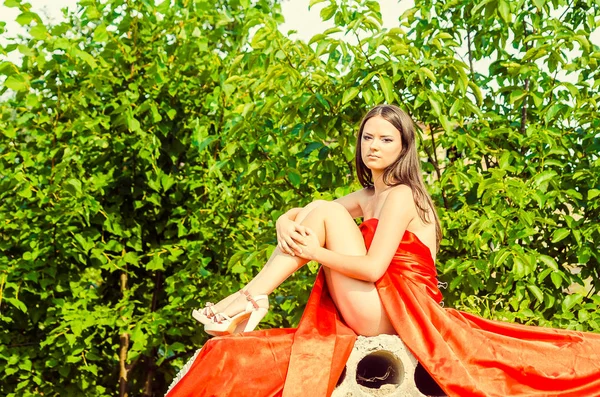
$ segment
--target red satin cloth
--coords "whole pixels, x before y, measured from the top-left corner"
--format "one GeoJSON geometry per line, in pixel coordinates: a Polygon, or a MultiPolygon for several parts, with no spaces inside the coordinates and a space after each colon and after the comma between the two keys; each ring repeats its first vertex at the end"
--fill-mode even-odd
{"type": "MultiPolygon", "coordinates": [[[[436,270],[428,248],[407,230],[386,273],[376,284],[380,297],[397,333],[418,360],[449,396],[566,396],[589,397],[600,396],[600,334],[528,326],[489,320],[438,305],[442,297],[437,285],[436,270]]],[[[303,396],[329,396],[333,390],[354,344],[356,335],[342,320],[327,290],[324,274],[320,270],[298,329],[275,329],[213,338],[205,344],[189,371],[171,391],[167,397],[201,396],[282,397],[303,396]]],[[[371,219],[360,224],[366,246],[370,246],[377,224],[377,219],[371,219]]]]}

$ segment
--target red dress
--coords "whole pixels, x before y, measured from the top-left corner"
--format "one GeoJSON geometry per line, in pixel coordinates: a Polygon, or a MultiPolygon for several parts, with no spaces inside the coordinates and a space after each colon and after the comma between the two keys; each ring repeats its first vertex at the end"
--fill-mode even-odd
{"type": "MultiPolygon", "coordinates": [[[[449,396],[566,396],[589,397],[600,396],[600,334],[521,325],[489,320],[452,309],[444,309],[439,304],[442,296],[437,286],[436,270],[428,248],[413,234],[407,230],[386,273],[376,284],[383,305],[397,333],[412,353],[449,396]]],[[[330,396],[350,354],[356,335],[342,320],[328,292],[322,269],[318,274],[298,329],[273,329],[213,338],[207,342],[194,359],[189,370],[167,395],[168,397],[205,396],[267,397],[272,396],[330,396]]],[[[367,248],[371,245],[378,219],[369,219],[360,225],[367,248]]]]}

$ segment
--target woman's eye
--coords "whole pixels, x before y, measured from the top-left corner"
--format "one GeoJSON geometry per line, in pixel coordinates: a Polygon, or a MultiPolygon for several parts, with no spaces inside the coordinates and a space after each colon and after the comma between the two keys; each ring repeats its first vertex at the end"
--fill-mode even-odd
{"type": "Polygon", "coordinates": [[[368,140],[372,138],[369,136],[363,136],[364,141],[365,140],[368,140]]]}
{"type": "Polygon", "coordinates": [[[387,143],[389,143],[393,141],[390,139],[384,139],[383,141],[387,143]]]}

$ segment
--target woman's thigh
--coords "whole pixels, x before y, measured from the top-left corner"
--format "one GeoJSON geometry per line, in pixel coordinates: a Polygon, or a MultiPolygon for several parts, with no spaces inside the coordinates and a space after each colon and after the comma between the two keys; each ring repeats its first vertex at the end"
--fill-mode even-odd
{"type": "Polygon", "coordinates": [[[383,334],[394,334],[396,333],[383,307],[381,300],[374,283],[355,279],[346,276],[340,273],[324,268],[329,291],[339,311],[347,325],[353,329],[357,334],[367,336],[373,336],[383,334]]]}
{"type": "MultiPolygon", "coordinates": [[[[347,324],[356,332],[361,335],[370,336],[382,334],[394,334],[394,330],[384,309],[374,283],[355,279],[324,267],[326,279],[330,293],[337,307],[347,324]]],[[[367,251],[362,234],[351,215],[340,204],[332,202],[322,202],[309,213],[304,215],[300,221],[314,229],[321,218],[324,229],[324,247],[341,254],[357,256],[365,255],[367,251]]]]}

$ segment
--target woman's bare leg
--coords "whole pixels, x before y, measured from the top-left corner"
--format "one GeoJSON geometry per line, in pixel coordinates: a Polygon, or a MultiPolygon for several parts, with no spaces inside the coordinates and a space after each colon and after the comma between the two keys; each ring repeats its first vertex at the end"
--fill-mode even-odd
{"type": "MultiPolygon", "coordinates": [[[[383,333],[395,333],[383,308],[379,296],[373,283],[353,279],[336,272],[326,269],[327,282],[333,299],[348,325],[358,333],[364,335],[375,335],[383,333]]],[[[299,213],[296,220],[315,231],[321,244],[327,248],[346,255],[364,255],[366,250],[361,233],[354,221],[342,205],[332,202],[323,202],[310,208],[306,208],[299,213]]],[[[244,289],[252,295],[269,294],[299,268],[308,262],[304,259],[284,254],[277,247],[268,262],[261,271],[244,289]]],[[[246,301],[242,295],[225,308],[224,312],[229,315],[234,315],[245,307],[246,301]]]]}
{"type": "MultiPolygon", "coordinates": [[[[254,284],[256,280],[260,280],[270,267],[273,260],[279,256],[285,255],[291,258],[291,256],[284,254],[277,247],[269,258],[267,262],[259,272],[243,289],[246,290],[254,284]]],[[[327,201],[321,200],[315,200],[304,207],[297,215],[295,221],[299,223],[314,209],[322,203],[327,203],[327,201]]],[[[216,313],[222,312],[240,295],[239,292],[235,292],[217,303],[212,310],[216,313]]],[[[296,269],[306,263],[307,261],[303,260],[300,258],[296,258],[297,260],[294,269],[296,269]]],[[[231,306],[228,311],[225,311],[226,314],[234,313],[239,308],[231,306]]],[[[291,273],[286,276],[282,274],[280,277],[288,278],[291,273]]]]}
{"type": "MultiPolygon", "coordinates": [[[[382,334],[395,334],[394,329],[383,307],[374,283],[355,279],[324,267],[325,274],[329,292],[345,322],[356,332],[361,335],[370,336],[382,334]]],[[[359,256],[367,254],[362,235],[355,223],[344,207],[336,203],[332,203],[324,209],[331,218],[323,222],[312,222],[312,215],[308,214],[308,220],[301,222],[315,231],[327,249],[347,255],[359,256]]]]}

